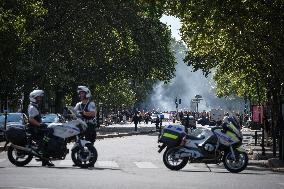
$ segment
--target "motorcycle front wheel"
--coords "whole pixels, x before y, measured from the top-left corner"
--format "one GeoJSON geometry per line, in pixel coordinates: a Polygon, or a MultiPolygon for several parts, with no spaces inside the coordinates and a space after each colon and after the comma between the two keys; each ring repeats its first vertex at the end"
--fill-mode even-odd
{"type": "Polygon", "coordinates": [[[71,156],[72,160],[76,166],[83,168],[93,167],[95,163],[97,160],[98,155],[97,151],[95,147],[91,145],[87,145],[86,147],[80,147],[78,146],[72,150],[71,156]]]}
{"type": "Polygon", "coordinates": [[[11,146],[9,146],[7,153],[9,161],[13,164],[20,167],[24,166],[31,162],[31,161],[33,157],[33,155],[29,154],[28,153],[21,150],[19,150],[11,146]]]}
{"type": "Polygon", "coordinates": [[[179,170],[185,167],[189,159],[188,157],[180,158],[176,158],[175,155],[178,150],[177,148],[170,148],[166,150],[163,155],[163,161],[166,167],[170,169],[171,170],[179,170]]]}
{"type": "Polygon", "coordinates": [[[226,169],[231,172],[233,173],[237,173],[242,171],[247,167],[248,163],[248,157],[247,153],[243,152],[234,151],[235,156],[235,160],[233,157],[232,153],[230,152],[229,152],[225,154],[223,162],[226,169]]]}

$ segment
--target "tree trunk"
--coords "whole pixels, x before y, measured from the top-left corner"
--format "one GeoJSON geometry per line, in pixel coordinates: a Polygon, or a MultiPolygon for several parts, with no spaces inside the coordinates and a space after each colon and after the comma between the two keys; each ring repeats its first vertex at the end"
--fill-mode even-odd
{"type": "Polygon", "coordinates": [[[280,91],[280,87],[276,87],[274,88],[275,90],[270,94],[272,94],[271,98],[272,114],[272,118],[271,116],[272,122],[272,129],[273,147],[273,155],[275,158],[277,149],[276,146],[277,146],[276,143],[277,141],[279,128],[277,126],[278,119],[281,112],[280,111],[280,97],[279,99],[280,91]]]}
{"type": "Polygon", "coordinates": [[[63,96],[64,98],[63,92],[60,88],[59,90],[56,90],[55,95],[55,113],[62,113],[63,111],[63,96]]]}

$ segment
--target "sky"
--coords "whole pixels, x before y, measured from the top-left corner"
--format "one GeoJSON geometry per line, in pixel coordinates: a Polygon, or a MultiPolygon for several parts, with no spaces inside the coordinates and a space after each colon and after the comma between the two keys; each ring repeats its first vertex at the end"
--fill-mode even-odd
{"type": "Polygon", "coordinates": [[[172,36],[178,40],[181,40],[181,38],[179,30],[181,28],[181,24],[179,19],[177,18],[176,17],[163,15],[160,20],[162,22],[166,24],[171,27],[172,36]]]}

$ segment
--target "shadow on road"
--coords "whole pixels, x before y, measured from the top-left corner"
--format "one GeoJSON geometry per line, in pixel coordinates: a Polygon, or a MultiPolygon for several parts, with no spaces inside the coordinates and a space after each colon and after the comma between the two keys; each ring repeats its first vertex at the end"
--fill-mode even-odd
{"type": "MultiPolygon", "coordinates": [[[[84,168],[69,166],[70,167],[65,166],[61,166],[47,167],[43,167],[39,165],[37,166],[30,165],[30,166],[28,165],[20,168],[41,168],[56,169],[65,170],[63,169],[70,170],[79,170],[77,169],[84,170],[113,170],[115,171],[120,170],[118,171],[122,170],[120,168],[116,168],[102,167],[96,167],[88,168],[84,168]]],[[[5,167],[0,167],[1,168],[7,168],[5,167]]]]}

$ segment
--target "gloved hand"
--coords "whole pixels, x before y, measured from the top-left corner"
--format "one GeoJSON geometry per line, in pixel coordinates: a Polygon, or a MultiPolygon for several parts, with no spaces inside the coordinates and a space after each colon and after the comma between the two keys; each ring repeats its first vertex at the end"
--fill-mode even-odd
{"type": "Polygon", "coordinates": [[[43,123],[40,123],[40,127],[43,128],[47,128],[47,124],[43,123]]]}

